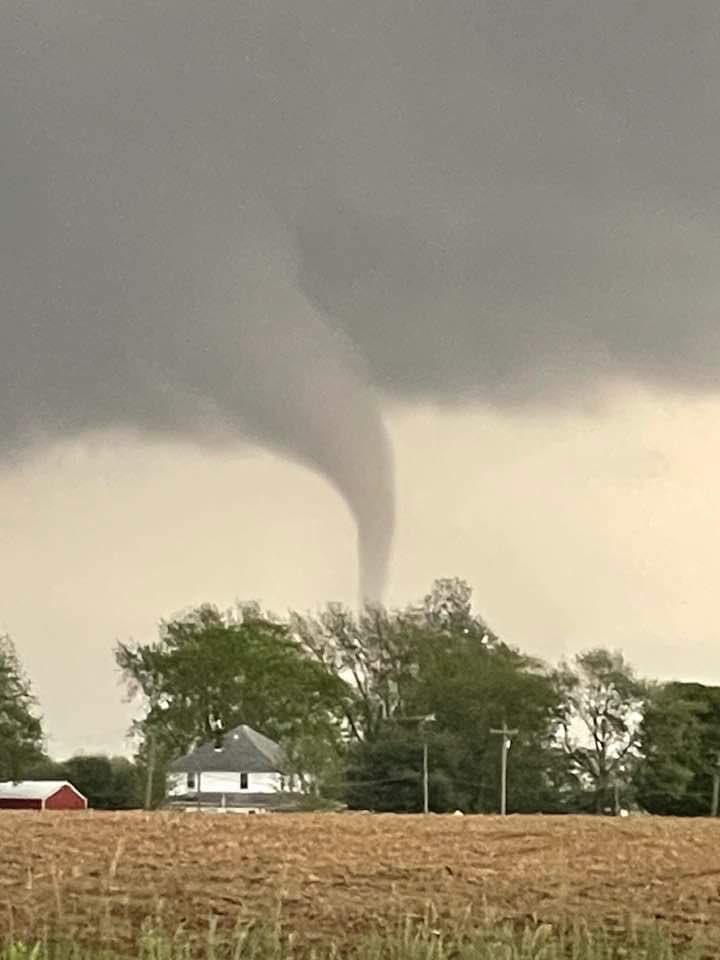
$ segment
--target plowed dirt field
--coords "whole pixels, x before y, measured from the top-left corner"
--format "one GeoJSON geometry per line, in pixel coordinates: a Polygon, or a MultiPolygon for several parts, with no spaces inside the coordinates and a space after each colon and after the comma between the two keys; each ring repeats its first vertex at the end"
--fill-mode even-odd
{"type": "Polygon", "coordinates": [[[36,936],[46,928],[58,928],[83,940],[99,938],[130,943],[146,918],[155,916],[164,928],[206,928],[211,916],[221,925],[235,924],[239,918],[270,918],[279,914],[285,929],[297,931],[302,940],[339,939],[397,922],[398,916],[420,915],[432,902],[442,921],[469,910],[479,922],[515,919],[553,921],[583,917],[588,923],[622,927],[629,919],[667,921],[681,939],[700,932],[703,940],[720,942],[720,821],[519,817],[402,817],[361,815],[263,816],[181,814],[44,814],[4,813],[0,815],[0,935],[36,936]]]}

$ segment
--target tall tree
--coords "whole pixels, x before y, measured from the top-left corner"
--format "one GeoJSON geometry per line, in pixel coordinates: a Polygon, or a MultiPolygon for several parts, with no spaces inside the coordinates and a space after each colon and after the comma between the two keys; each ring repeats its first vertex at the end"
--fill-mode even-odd
{"type": "Polygon", "coordinates": [[[407,699],[415,684],[417,665],[418,622],[414,611],[390,613],[380,606],[368,606],[357,616],[339,604],[330,604],[315,617],[292,615],[291,630],[307,652],[322,668],[346,683],[349,694],[343,701],[344,718],[350,738],[357,741],[371,740],[378,736],[388,720],[406,712],[407,699]]]}
{"type": "Polygon", "coordinates": [[[489,637],[490,633],[483,621],[472,611],[472,589],[467,582],[459,578],[441,578],[435,580],[429,594],[425,597],[423,613],[425,621],[439,629],[449,633],[469,633],[479,629],[489,637]]]}
{"type": "Polygon", "coordinates": [[[324,667],[346,680],[353,696],[345,702],[345,718],[351,738],[358,741],[371,740],[384,733],[388,720],[404,717],[416,710],[420,675],[431,651],[439,651],[454,638],[461,638],[466,642],[476,641],[485,651],[498,641],[483,620],[471,611],[472,590],[465,581],[455,578],[436,580],[422,605],[391,611],[377,605],[365,607],[358,616],[339,604],[330,604],[315,617],[292,615],[292,629],[306,650],[324,667]]]}
{"type": "Polygon", "coordinates": [[[146,711],[140,726],[142,733],[152,732],[161,755],[184,753],[195,741],[211,739],[244,722],[287,745],[289,750],[310,737],[336,742],[338,735],[338,716],[347,693],[344,682],[305,653],[286,625],[264,615],[252,605],[224,615],[216,608],[207,604],[161,626],[159,640],[149,644],[117,644],[116,658],[132,695],[142,695],[146,711]]]}
{"type": "Polygon", "coordinates": [[[32,692],[30,683],[21,666],[14,644],[8,636],[0,637],[0,780],[19,780],[31,765],[42,758],[43,736],[41,722],[37,714],[37,704],[32,692]]]}
{"type": "Polygon", "coordinates": [[[170,765],[177,757],[178,751],[169,745],[147,721],[138,725],[141,736],[133,759],[138,778],[142,806],[152,810],[160,807],[166,798],[170,765]]]}
{"type": "Polygon", "coordinates": [[[512,738],[508,779],[509,809],[521,812],[557,809],[560,804],[555,786],[562,766],[555,747],[556,716],[560,706],[557,689],[550,673],[542,663],[521,653],[493,636],[486,627],[444,634],[431,634],[421,656],[417,696],[417,712],[432,712],[436,718],[436,728],[452,736],[462,747],[462,760],[455,775],[458,789],[462,783],[465,799],[461,806],[469,811],[490,812],[498,809],[500,767],[498,739],[490,731],[505,723],[518,731],[512,738]]]}
{"type": "Polygon", "coordinates": [[[316,618],[294,617],[294,629],[306,647],[322,664],[347,678],[355,694],[347,704],[347,725],[352,741],[349,751],[348,797],[352,803],[379,809],[414,809],[421,801],[419,782],[422,760],[417,718],[434,713],[435,721],[428,730],[431,765],[431,804],[435,810],[455,807],[470,810],[497,810],[499,766],[497,747],[489,729],[505,720],[522,729],[512,749],[519,756],[511,771],[515,809],[552,809],[556,803],[552,778],[544,773],[542,757],[555,774],[562,763],[552,745],[557,705],[557,691],[543,664],[522,655],[499,640],[472,607],[472,591],[462,579],[437,580],[422,605],[394,612],[373,606],[357,617],[341,607],[329,606],[316,618]]]}
{"type": "Polygon", "coordinates": [[[636,775],[638,801],[645,809],[654,814],[681,816],[706,816],[711,810],[714,776],[717,772],[720,759],[720,688],[693,683],[672,682],[655,686],[647,702],[640,730],[640,748],[642,756],[636,775]]]}
{"type": "Polygon", "coordinates": [[[597,813],[614,805],[618,791],[627,792],[633,779],[633,771],[639,755],[640,739],[640,724],[647,688],[620,653],[601,649],[594,649],[577,655],[571,663],[564,662],[555,675],[562,702],[559,718],[562,746],[573,773],[588,794],[593,808],[597,813]]]}

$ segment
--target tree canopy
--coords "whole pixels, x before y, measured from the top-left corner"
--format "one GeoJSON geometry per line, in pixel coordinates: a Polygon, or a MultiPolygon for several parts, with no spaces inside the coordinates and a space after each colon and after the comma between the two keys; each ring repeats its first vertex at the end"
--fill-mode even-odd
{"type": "Polygon", "coordinates": [[[161,625],[159,639],[150,644],[117,644],[116,661],[122,670],[131,696],[141,694],[145,712],[139,726],[144,736],[152,733],[161,752],[177,755],[189,749],[195,742],[211,740],[243,722],[282,742],[290,762],[303,766],[312,742],[336,742],[339,735],[339,719],[349,693],[342,679],[307,655],[287,624],[274,620],[252,605],[225,613],[207,604],[161,625]]]}
{"type": "Polygon", "coordinates": [[[702,816],[711,813],[712,781],[720,763],[720,688],[693,683],[672,682],[654,687],[646,705],[640,729],[640,751],[643,758],[636,775],[638,800],[650,813],[681,816],[702,816]]]}
{"type": "Polygon", "coordinates": [[[509,812],[604,812],[634,803],[655,814],[704,815],[710,812],[716,779],[720,776],[720,688],[690,683],[649,683],[639,678],[620,652],[592,648],[553,668],[502,640],[473,608],[472,588],[459,578],[438,579],[420,603],[393,610],[376,604],[356,612],[334,603],[312,614],[292,613],[281,619],[247,603],[227,612],[206,604],[162,623],[155,641],[118,643],[114,653],[130,696],[139,698],[143,711],[135,727],[140,739],[134,762],[106,756],[76,756],[60,764],[43,755],[43,732],[32,690],[10,638],[0,638],[0,779],[71,779],[96,808],[119,809],[163,803],[168,763],[197,743],[219,738],[237,724],[247,724],[282,743],[287,772],[299,776],[311,802],[340,801],[354,808],[408,812],[422,810],[424,757],[427,750],[430,810],[439,811],[494,812],[499,808],[501,740],[492,733],[504,724],[512,730],[507,780],[509,812]]]}
{"type": "Polygon", "coordinates": [[[314,617],[293,616],[293,628],[307,650],[321,665],[346,679],[353,694],[344,704],[348,738],[347,797],[352,804],[379,809],[420,809],[423,735],[432,754],[431,803],[432,809],[496,810],[499,794],[497,745],[490,728],[506,720],[521,729],[513,748],[518,760],[512,767],[514,809],[541,809],[552,804],[548,793],[561,765],[554,739],[559,703],[551,673],[538,661],[523,655],[500,640],[471,606],[472,591],[463,580],[438,580],[422,605],[392,612],[380,607],[368,607],[359,615],[333,604],[314,617]],[[418,718],[433,714],[433,721],[421,737],[418,718]]]}
{"type": "Polygon", "coordinates": [[[619,802],[621,790],[627,791],[632,779],[632,772],[639,756],[640,724],[647,688],[635,675],[621,653],[600,649],[593,649],[576,656],[571,663],[564,662],[555,675],[561,702],[560,723],[564,751],[578,783],[589,792],[595,812],[611,808],[619,802]]]}
{"type": "Polygon", "coordinates": [[[37,704],[32,691],[30,682],[23,670],[14,645],[9,636],[0,637],[0,780],[20,780],[29,766],[42,756],[43,734],[41,722],[37,714],[37,704]]]}

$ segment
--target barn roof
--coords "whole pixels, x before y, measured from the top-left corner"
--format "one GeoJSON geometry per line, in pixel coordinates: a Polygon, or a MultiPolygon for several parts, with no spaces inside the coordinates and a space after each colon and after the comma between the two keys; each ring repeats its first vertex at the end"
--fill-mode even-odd
{"type": "Polygon", "coordinates": [[[10,781],[0,782],[0,800],[47,800],[64,787],[69,787],[76,793],[80,794],[75,787],[67,781],[53,780],[55,781],[26,781],[14,782],[10,781]]]}
{"type": "Polygon", "coordinates": [[[246,725],[241,725],[224,734],[219,750],[214,742],[204,743],[173,763],[169,769],[173,772],[221,772],[273,773],[283,771],[283,754],[280,745],[246,725]]]}

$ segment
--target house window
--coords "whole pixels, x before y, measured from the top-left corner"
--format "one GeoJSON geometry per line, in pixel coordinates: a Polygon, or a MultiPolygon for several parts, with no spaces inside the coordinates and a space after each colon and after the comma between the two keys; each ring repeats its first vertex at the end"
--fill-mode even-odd
{"type": "Polygon", "coordinates": [[[187,773],[187,790],[191,791],[195,790],[196,783],[195,780],[195,773],[187,773]]]}
{"type": "Polygon", "coordinates": [[[240,790],[247,790],[249,786],[249,780],[248,773],[240,773],[240,790]]]}

